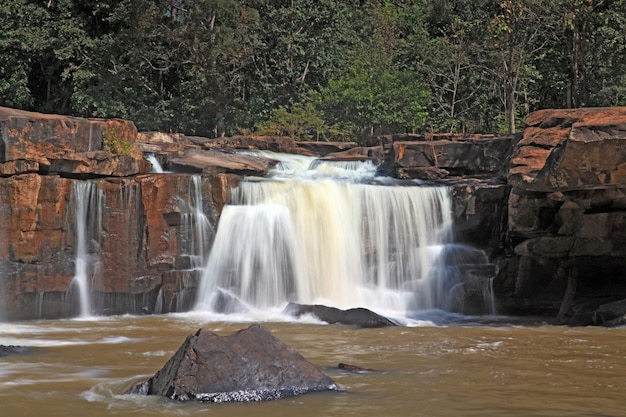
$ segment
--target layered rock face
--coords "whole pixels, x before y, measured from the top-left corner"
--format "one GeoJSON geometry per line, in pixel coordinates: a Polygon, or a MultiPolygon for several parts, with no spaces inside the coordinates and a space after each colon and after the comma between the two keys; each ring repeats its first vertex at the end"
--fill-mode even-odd
{"type": "Polygon", "coordinates": [[[508,160],[513,143],[517,140],[517,136],[472,135],[468,136],[456,135],[393,135],[382,137],[386,168],[395,176],[401,178],[414,178],[426,180],[431,180],[452,177],[486,178],[503,181],[506,177],[508,160]]]}
{"type": "Polygon", "coordinates": [[[508,181],[513,186],[509,202],[509,238],[515,256],[510,258],[508,277],[501,280],[500,292],[510,297],[504,305],[509,312],[547,314],[572,323],[594,323],[593,312],[602,304],[626,297],[626,108],[546,110],[529,115],[523,136],[513,151],[508,181]]]}
{"type": "MultiPolygon", "coordinates": [[[[198,219],[194,219],[195,190],[194,177],[182,174],[154,175],[148,174],[129,178],[90,180],[97,198],[90,199],[88,214],[91,223],[87,230],[90,284],[94,302],[94,313],[105,314],[166,312],[188,308],[193,297],[185,295],[195,287],[198,277],[190,259],[196,256],[193,246],[198,219]]],[[[40,317],[63,317],[77,314],[77,300],[72,288],[77,250],[77,224],[74,201],[76,197],[74,183],[86,181],[47,175],[23,174],[0,179],[0,221],[4,226],[0,241],[0,287],[5,295],[5,316],[10,319],[28,319],[40,317]]],[[[197,177],[202,200],[198,202],[208,217],[209,230],[200,244],[209,249],[211,242],[211,227],[216,224],[217,215],[228,198],[228,192],[235,178],[227,174],[197,177]]]]}
{"type": "Polygon", "coordinates": [[[227,202],[238,176],[225,172],[208,175],[172,174],[150,174],[151,166],[134,147],[127,156],[105,151],[107,137],[113,129],[117,138],[122,138],[132,145],[139,135],[131,122],[119,120],[91,120],[18,111],[0,107],[1,157],[0,170],[0,287],[0,318],[12,320],[74,316],[78,314],[78,300],[73,279],[75,274],[78,236],[77,199],[86,199],[86,254],[94,314],[145,313],[176,311],[189,308],[199,274],[194,264],[202,251],[207,251],[212,241],[212,230],[222,206],[227,202]],[[76,184],[88,184],[91,189],[89,194],[81,195],[76,184]],[[194,229],[201,226],[205,229],[198,239],[194,229]],[[197,219],[197,212],[203,212],[206,218],[197,219]]]}
{"type": "Polygon", "coordinates": [[[132,122],[121,120],[86,119],[29,112],[8,108],[0,107],[0,175],[12,175],[29,172],[42,173],[57,173],[81,175],[115,176],[122,177],[151,171],[149,163],[136,155],[115,155],[103,150],[114,142],[124,142],[131,146],[137,139],[138,131],[132,122]]]}

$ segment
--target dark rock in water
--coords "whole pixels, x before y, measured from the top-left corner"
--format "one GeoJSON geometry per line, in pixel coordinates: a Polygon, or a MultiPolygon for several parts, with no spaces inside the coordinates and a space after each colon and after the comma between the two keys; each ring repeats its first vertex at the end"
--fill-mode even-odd
{"type": "Polygon", "coordinates": [[[233,294],[225,290],[219,288],[214,295],[212,301],[211,306],[214,312],[226,314],[241,313],[246,313],[251,310],[240,300],[233,294]]]}
{"type": "Polygon", "coordinates": [[[339,363],[337,367],[338,369],[354,373],[364,373],[375,372],[373,369],[363,368],[355,365],[343,363],[339,363]]]}
{"type": "Polygon", "coordinates": [[[31,351],[31,348],[26,346],[15,346],[11,345],[7,346],[3,345],[0,345],[0,357],[3,357],[16,354],[27,353],[31,351]]]}
{"type": "Polygon", "coordinates": [[[332,307],[321,305],[306,305],[294,303],[289,303],[285,308],[283,313],[299,317],[305,314],[311,314],[321,320],[331,324],[340,324],[353,325],[365,328],[373,328],[389,326],[394,326],[398,325],[391,320],[376,313],[364,308],[355,308],[346,310],[342,310],[332,307]]]}
{"type": "Polygon", "coordinates": [[[181,401],[193,400],[211,402],[245,402],[270,400],[302,394],[312,391],[337,390],[337,386],[331,378],[325,375],[293,349],[286,345],[265,329],[256,324],[228,336],[221,336],[201,329],[193,335],[188,336],[184,343],[160,371],[148,380],[135,386],[126,392],[127,394],[158,395],[181,401]]]}
{"type": "Polygon", "coordinates": [[[593,324],[611,327],[616,326],[621,326],[626,325],[626,299],[600,305],[593,315],[593,324]]]}

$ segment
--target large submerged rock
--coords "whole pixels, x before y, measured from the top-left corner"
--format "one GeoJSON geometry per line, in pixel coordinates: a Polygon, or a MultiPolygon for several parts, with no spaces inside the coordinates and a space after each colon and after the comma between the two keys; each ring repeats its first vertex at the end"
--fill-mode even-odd
{"type": "Polygon", "coordinates": [[[331,378],[325,375],[294,350],[275,337],[267,330],[258,325],[253,325],[248,328],[224,337],[202,329],[187,337],[183,344],[162,369],[146,382],[137,385],[130,389],[126,394],[158,395],[181,401],[193,400],[207,402],[247,402],[271,400],[302,394],[313,391],[338,390],[337,386],[331,378]]]}

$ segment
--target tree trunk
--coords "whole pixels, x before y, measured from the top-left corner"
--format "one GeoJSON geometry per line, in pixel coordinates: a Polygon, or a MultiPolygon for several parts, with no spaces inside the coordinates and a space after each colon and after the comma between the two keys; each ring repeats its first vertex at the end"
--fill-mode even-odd
{"type": "MultiPolygon", "coordinates": [[[[576,108],[584,106],[587,101],[585,69],[585,33],[587,24],[586,19],[588,17],[579,15],[574,18],[572,38],[571,63],[571,103],[567,103],[569,108],[576,108]]],[[[579,12],[584,14],[584,11],[579,12]]]]}
{"type": "Polygon", "coordinates": [[[506,114],[508,125],[508,133],[512,134],[515,133],[515,97],[514,99],[515,90],[513,86],[509,83],[507,86],[507,95],[506,102],[507,100],[506,110],[506,114]]]}
{"type": "Polygon", "coordinates": [[[508,133],[511,134],[515,133],[515,101],[516,79],[517,75],[515,72],[515,49],[513,35],[509,34],[509,50],[507,74],[506,97],[506,116],[508,124],[508,133]]]}

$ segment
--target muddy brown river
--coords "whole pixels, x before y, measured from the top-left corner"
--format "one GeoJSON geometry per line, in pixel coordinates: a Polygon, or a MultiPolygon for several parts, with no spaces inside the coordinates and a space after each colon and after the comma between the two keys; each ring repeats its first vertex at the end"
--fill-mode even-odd
{"type": "Polygon", "coordinates": [[[452,325],[438,325],[428,322],[413,322],[410,327],[364,329],[308,322],[267,321],[261,324],[334,379],[344,391],[311,394],[264,403],[228,404],[180,403],[162,398],[122,395],[125,389],[155,373],[181,344],[186,336],[201,327],[224,335],[248,326],[251,322],[227,322],[196,315],[182,314],[162,316],[126,316],[79,320],[44,321],[0,324],[0,344],[34,346],[30,354],[0,358],[0,403],[2,416],[63,416],[67,417],[134,416],[290,416],[403,416],[626,416],[626,329],[574,328],[543,325],[519,326],[466,321],[452,325]],[[340,361],[376,370],[368,373],[351,373],[336,369],[340,361]]]}

